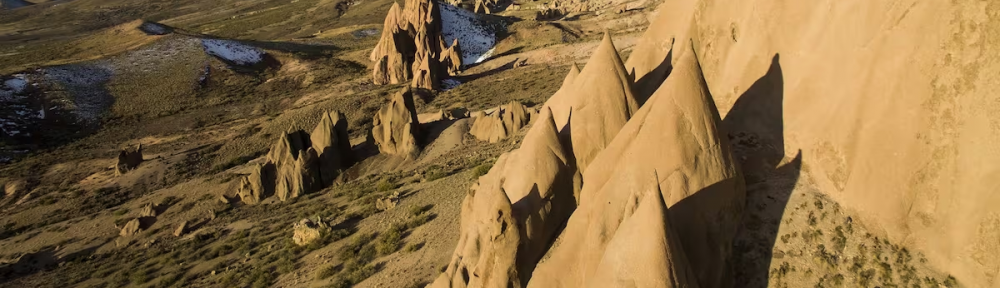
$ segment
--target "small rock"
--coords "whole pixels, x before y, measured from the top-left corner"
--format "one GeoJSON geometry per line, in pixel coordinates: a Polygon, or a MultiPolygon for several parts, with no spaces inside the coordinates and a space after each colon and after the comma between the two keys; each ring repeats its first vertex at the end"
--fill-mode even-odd
{"type": "Polygon", "coordinates": [[[173,234],[175,237],[179,237],[186,233],[187,225],[188,221],[182,221],[175,230],[173,234]]]}

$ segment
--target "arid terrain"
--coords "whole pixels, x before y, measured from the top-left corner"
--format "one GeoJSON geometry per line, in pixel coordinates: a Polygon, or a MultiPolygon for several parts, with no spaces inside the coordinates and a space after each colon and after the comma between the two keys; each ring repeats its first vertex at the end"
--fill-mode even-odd
{"type": "Polygon", "coordinates": [[[711,287],[1000,287],[1000,137],[1000,57],[1000,5],[989,1],[585,0],[245,0],[0,0],[0,265],[0,287],[711,287]]]}

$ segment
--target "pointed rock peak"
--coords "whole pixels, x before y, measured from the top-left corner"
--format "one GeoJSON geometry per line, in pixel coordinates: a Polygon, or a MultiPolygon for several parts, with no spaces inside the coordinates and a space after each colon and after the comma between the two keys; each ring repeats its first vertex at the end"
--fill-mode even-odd
{"type": "Polygon", "coordinates": [[[580,74],[580,70],[575,62],[570,66],[570,70],[566,77],[565,77],[562,88],[569,87],[575,80],[579,75],[580,74]]]}
{"type": "MultiPolygon", "coordinates": [[[[610,61],[619,66],[621,66],[621,71],[625,71],[623,63],[617,51],[612,38],[609,32],[605,31],[604,36],[601,43],[591,57],[586,66],[590,66],[595,60],[600,61],[610,61]]],[[[587,67],[583,68],[586,69],[587,67]]]]}

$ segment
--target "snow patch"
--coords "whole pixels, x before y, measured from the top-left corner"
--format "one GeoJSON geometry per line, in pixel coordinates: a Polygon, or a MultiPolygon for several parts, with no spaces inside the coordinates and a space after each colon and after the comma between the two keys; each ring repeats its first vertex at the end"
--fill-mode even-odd
{"type": "Polygon", "coordinates": [[[22,93],[27,86],[28,82],[24,77],[23,75],[18,75],[14,78],[4,81],[4,86],[9,89],[13,91],[13,93],[22,93]]]}
{"type": "Polygon", "coordinates": [[[455,79],[449,78],[450,79],[445,79],[441,81],[441,86],[444,91],[450,90],[456,87],[461,84],[463,84],[461,82],[455,79]]]}
{"type": "Polygon", "coordinates": [[[496,43],[495,33],[474,13],[445,3],[439,3],[440,7],[442,22],[442,32],[445,42],[449,45],[457,38],[462,52],[462,60],[464,64],[479,63],[489,58],[493,47],[496,43]]]}
{"type": "Polygon", "coordinates": [[[157,23],[149,22],[145,22],[140,25],[139,29],[145,33],[152,35],[165,35],[171,33],[171,29],[166,26],[157,23]]]}
{"type": "Polygon", "coordinates": [[[264,52],[257,48],[234,41],[229,40],[211,39],[202,39],[202,43],[207,54],[224,59],[231,62],[241,65],[251,65],[259,63],[263,61],[264,52]]]}

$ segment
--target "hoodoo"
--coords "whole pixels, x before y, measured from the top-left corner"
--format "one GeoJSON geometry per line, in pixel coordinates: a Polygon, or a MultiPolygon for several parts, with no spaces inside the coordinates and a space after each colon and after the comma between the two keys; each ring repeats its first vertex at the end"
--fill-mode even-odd
{"type": "Polygon", "coordinates": [[[420,151],[418,140],[421,135],[412,92],[408,89],[395,94],[387,105],[383,106],[373,118],[372,139],[381,153],[393,155],[399,155],[410,158],[415,158],[420,151]]]}
{"type": "MultiPolygon", "coordinates": [[[[744,204],[745,192],[743,180],[732,159],[726,134],[720,130],[721,120],[704,80],[693,50],[687,48],[673,72],[651,98],[593,161],[590,169],[584,172],[580,204],[560,237],[561,243],[550,250],[549,257],[537,266],[529,287],[584,287],[590,275],[595,275],[613,238],[606,237],[624,226],[623,211],[638,202],[620,191],[634,191],[654,188],[643,176],[655,172],[670,218],[679,220],[672,224],[693,272],[701,287],[724,287],[732,243],[744,204]]],[[[670,263],[680,263],[671,259],[662,259],[670,263]]],[[[643,239],[632,239],[638,243],[644,243],[643,239]]]]}

